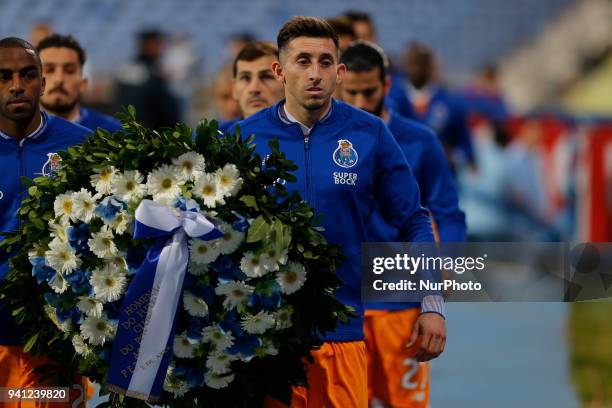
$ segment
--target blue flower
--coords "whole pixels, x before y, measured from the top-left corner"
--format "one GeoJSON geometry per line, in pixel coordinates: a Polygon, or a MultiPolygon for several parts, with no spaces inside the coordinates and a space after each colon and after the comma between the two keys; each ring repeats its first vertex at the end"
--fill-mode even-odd
{"type": "Polygon", "coordinates": [[[81,324],[83,319],[83,314],[80,310],[75,307],[66,310],[59,308],[55,309],[57,319],[60,323],[64,323],[69,317],[73,322],[77,324],[81,324]]]}
{"type": "Polygon", "coordinates": [[[89,271],[85,271],[78,269],[65,277],[69,281],[72,292],[76,294],[82,294],[89,293],[92,289],[89,280],[91,274],[89,271]]]}
{"type": "Polygon", "coordinates": [[[127,209],[127,204],[114,196],[110,196],[103,199],[101,203],[96,206],[95,213],[99,216],[104,219],[105,222],[109,223],[113,221],[117,213],[123,210],[127,209]]]}
{"type": "Polygon", "coordinates": [[[193,388],[199,387],[203,384],[204,380],[205,370],[188,367],[175,367],[172,372],[175,377],[185,381],[193,388]]]}
{"type": "Polygon", "coordinates": [[[281,297],[280,292],[275,292],[269,296],[261,295],[255,292],[250,296],[248,301],[248,305],[257,309],[258,310],[272,311],[278,309],[281,303],[281,297]]]}
{"type": "Polygon", "coordinates": [[[215,272],[219,274],[219,279],[223,281],[238,280],[243,281],[247,279],[247,277],[240,269],[239,265],[228,255],[221,255],[212,263],[210,265],[215,272]]]}
{"type": "Polygon", "coordinates": [[[243,335],[243,330],[242,330],[240,317],[237,311],[233,310],[228,312],[224,319],[220,324],[220,326],[225,332],[231,331],[235,338],[239,337],[243,335]]]}
{"type": "Polygon", "coordinates": [[[45,265],[44,258],[36,258],[36,259],[32,261],[33,265],[32,272],[32,276],[36,278],[38,285],[45,281],[49,281],[55,274],[55,270],[45,265]],[[40,262],[39,259],[43,259],[40,262]]]}
{"type": "Polygon", "coordinates": [[[74,245],[79,245],[83,242],[87,242],[89,238],[89,225],[85,223],[81,223],[78,227],[70,226],[67,229],[68,240],[73,247],[77,247],[74,245]]]}
{"type": "Polygon", "coordinates": [[[215,294],[215,290],[213,286],[209,285],[205,285],[198,282],[197,284],[192,286],[190,290],[193,294],[202,298],[203,298],[207,305],[212,305],[214,301],[215,294]]]}
{"type": "Polygon", "coordinates": [[[248,230],[249,226],[248,220],[240,214],[236,212],[232,212],[235,216],[239,218],[237,222],[236,220],[232,225],[232,229],[242,232],[246,232],[248,230]]]}
{"type": "Polygon", "coordinates": [[[254,335],[246,334],[235,339],[234,345],[226,351],[230,354],[240,354],[242,358],[247,359],[254,356],[257,349],[259,347],[262,345],[261,339],[254,335]]]}
{"type": "Polygon", "coordinates": [[[187,337],[193,340],[198,340],[202,338],[202,329],[209,324],[209,317],[207,316],[203,318],[193,316],[195,317],[190,318],[187,331],[186,330],[187,337]]]}

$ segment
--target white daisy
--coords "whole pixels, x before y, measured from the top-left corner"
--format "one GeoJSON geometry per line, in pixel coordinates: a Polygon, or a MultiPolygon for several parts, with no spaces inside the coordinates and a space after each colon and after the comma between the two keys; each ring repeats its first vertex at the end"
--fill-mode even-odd
{"type": "Polygon", "coordinates": [[[118,174],[113,179],[111,185],[111,193],[123,201],[127,202],[136,201],[143,197],[145,194],[145,185],[143,184],[144,178],[140,172],[136,170],[129,170],[118,174]]]}
{"type": "Polygon", "coordinates": [[[172,373],[171,369],[169,369],[166,376],[163,386],[164,390],[171,393],[176,397],[180,397],[184,396],[186,392],[188,392],[190,388],[187,382],[176,378],[172,373]]]}
{"type": "Polygon", "coordinates": [[[192,239],[190,243],[190,254],[192,262],[197,264],[206,265],[216,260],[220,253],[220,251],[214,241],[207,241],[196,239],[192,239]]]}
{"type": "Polygon", "coordinates": [[[47,252],[47,248],[39,243],[35,243],[33,247],[29,252],[28,250],[28,258],[30,262],[34,261],[38,258],[43,258],[45,255],[46,250],[47,252]]]}
{"type": "Polygon", "coordinates": [[[68,243],[64,242],[57,238],[54,238],[49,244],[49,249],[45,253],[46,264],[55,270],[64,274],[70,274],[81,265],[81,260],[77,255],[74,249],[68,243]]]}
{"type": "Polygon", "coordinates": [[[111,166],[107,166],[100,169],[96,170],[94,175],[90,176],[91,185],[94,187],[97,192],[104,195],[108,195],[112,193],[112,182],[114,178],[116,173],[116,169],[111,166]]]}
{"type": "Polygon", "coordinates": [[[128,229],[132,224],[132,217],[129,213],[125,211],[121,211],[116,214],[113,220],[110,224],[110,227],[119,235],[123,235],[128,229]]]}
{"type": "Polygon", "coordinates": [[[278,355],[279,350],[278,349],[270,340],[266,339],[264,339],[262,345],[256,349],[256,355],[260,357],[264,357],[268,355],[278,355]]]}
{"type": "Polygon", "coordinates": [[[202,340],[213,345],[216,351],[220,352],[225,350],[230,347],[234,344],[234,338],[231,332],[226,332],[217,324],[209,326],[205,327],[202,331],[202,340]]]}
{"type": "Polygon", "coordinates": [[[215,293],[218,295],[226,296],[223,302],[223,306],[228,310],[233,309],[240,304],[246,302],[249,296],[253,292],[255,288],[240,281],[230,281],[219,285],[215,289],[215,293]]]}
{"type": "Polygon", "coordinates": [[[57,293],[63,293],[68,289],[69,285],[68,281],[65,279],[61,273],[57,272],[49,281],[48,283],[51,288],[57,293]]]}
{"type": "Polygon", "coordinates": [[[241,326],[247,333],[254,334],[263,334],[267,330],[275,326],[275,320],[273,315],[265,311],[261,311],[255,315],[248,314],[242,318],[241,326]]]}
{"type": "Polygon", "coordinates": [[[94,345],[103,345],[105,341],[112,338],[112,327],[104,316],[100,317],[88,316],[84,320],[80,327],[80,332],[84,339],[88,341],[89,344],[94,345]]]}
{"type": "Polygon", "coordinates": [[[175,336],[173,343],[173,349],[174,353],[177,357],[184,358],[192,358],[196,349],[198,345],[197,341],[192,340],[187,337],[186,333],[175,336]]]}
{"type": "Polygon", "coordinates": [[[245,236],[244,232],[237,231],[232,228],[230,224],[223,223],[218,227],[224,232],[224,236],[215,240],[218,246],[219,250],[221,254],[230,254],[237,250],[244,240],[245,236]]]}
{"type": "Polygon", "coordinates": [[[193,187],[193,194],[197,197],[201,198],[204,202],[204,205],[210,208],[214,208],[218,204],[226,204],[219,189],[216,177],[212,174],[204,173],[196,181],[193,187]]]}
{"type": "Polygon", "coordinates": [[[188,272],[193,275],[196,276],[202,276],[206,274],[209,270],[209,269],[208,265],[198,264],[194,262],[190,262],[188,268],[188,272]]]}
{"type": "Polygon", "coordinates": [[[224,196],[231,196],[236,194],[240,189],[242,185],[242,179],[238,176],[240,176],[239,172],[237,168],[234,164],[226,164],[222,169],[218,169],[215,174],[221,194],[224,196]]]}
{"type": "Polygon", "coordinates": [[[55,198],[54,202],[54,206],[55,218],[59,217],[62,221],[66,222],[70,220],[74,222],[77,219],[74,210],[74,198],[72,192],[68,192],[66,193],[60,194],[55,198]]]}
{"type": "Polygon", "coordinates": [[[234,374],[230,374],[226,375],[226,374],[220,375],[222,374],[217,374],[209,370],[205,375],[205,384],[209,387],[215,389],[219,389],[227,387],[234,379],[234,374]]]}
{"type": "Polygon", "coordinates": [[[231,362],[237,359],[235,356],[225,353],[213,353],[208,356],[206,362],[206,367],[214,373],[218,374],[222,374],[229,373],[230,371],[231,362]]]}
{"type": "Polygon", "coordinates": [[[242,272],[246,275],[251,278],[260,277],[266,274],[268,271],[264,266],[262,261],[261,256],[249,251],[244,253],[240,263],[240,268],[242,272]]]}
{"type": "Polygon", "coordinates": [[[193,152],[188,152],[183,154],[177,158],[173,159],[173,163],[179,170],[184,180],[189,180],[193,181],[203,173],[205,168],[205,160],[203,156],[197,153],[193,152]]]}
{"type": "Polygon", "coordinates": [[[56,312],[54,308],[49,305],[45,305],[44,310],[50,319],[56,326],[60,330],[65,333],[73,331],[73,324],[70,318],[66,319],[64,322],[60,322],[57,318],[56,312]]]}
{"type": "Polygon", "coordinates": [[[104,225],[101,230],[97,233],[92,234],[92,238],[88,240],[88,245],[90,249],[97,257],[102,258],[109,258],[113,257],[118,254],[117,248],[113,240],[114,237],[111,229],[104,225]]]}
{"type": "Polygon", "coordinates": [[[175,198],[181,194],[181,187],[184,183],[180,173],[174,166],[162,165],[162,166],[154,170],[148,175],[147,182],[147,188],[148,194],[152,195],[155,202],[159,199],[172,201],[175,198]]]}
{"type": "Polygon", "coordinates": [[[99,196],[97,193],[94,197],[89,191],[83,188],[80,191],[73,194],[73,211],[75,218],[86,223],[89,223],[93,217],[99,196]]]}
{"type": "Polygon", "coordinates": [[[276,325],[276,329],[280,330],[288,328],[292,326],[292,322],[293,308],[290,306],[281,308],[275,315],[276,325]]]}
{"type": "Polygon", "coordinates": [[[288,251],[286,250],[280,251],[273,246],[272,246],[262,253],[261,257],[261,261],[266,269],[266,270],[271,271],[275,271],[279,270],[279,265],[285,264],[287,261],[288,251]]]}
{"type": "Polygon", "coordinates": [[[64,242],[68,242],[68,234],[67,230],[69,226],[68,223],[61,220],[58,224],[53,220],[49,220],[48,224],[50,231],[50,236],[58,239],[64,242]]]}
{"type": "Polygon", "coordinates": [[[77,304],[77,308],[87,315],[87,316],[91,316],[100,318],[102,316],[103,308],[103,303],[93,298],[87,297],[82,297],[77,304]]]}
{"type": "Polygon", "coordinates": [[[106,259],[107,263],[118,270],[123,273],[127,273],[128,271],[128,265],[123,253],[119,253],[116,255],[106,259]]]}
{"type": "Polygon", "coordinates": [[[295,262],[289,262],[287,269],[283,270],[278,273],[277,281],[281,287],[282,293],[287,294],[291,294],[295,292],[300,289],[303,285],[306,279],[306,272],[304,266],[299,263],[295,262]]]}
{"type": "Polygon", "coordinates": [[[126,288],[127,280],[125,274],[111,265],[107,265],[102,268],[94,270],[90,279],[90,283],[93,288],[95,298],[104,303],[108,302],[112,302],[120,299],[126,288]]]}
{"type": "Polygon", "coordinates": [[[184,309],[192,316],[205,317],[208,313],[208,306],[204,300],[188,291],[183,291],[183,301],[184,309]]]}
{"type": "Polygon", "coordinates": [[[92,351],[90,347],[86,344],[82,336],[78,334],[75,334],[72,338],[72,343],[76,353],[80,355],[85,357],[89,355],[92,351]]]}

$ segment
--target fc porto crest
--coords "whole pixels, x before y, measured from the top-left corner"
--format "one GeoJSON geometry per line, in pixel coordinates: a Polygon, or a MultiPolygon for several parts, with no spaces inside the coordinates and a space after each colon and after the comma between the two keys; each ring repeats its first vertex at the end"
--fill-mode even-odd
{"type": "Polygon", "coordinates": [[[333,152],[333,161],[339,166],[345,168],[350,168],[356,165],[358,161],[358,153],[353,147],[352,143],[348,139],[343,139],[338,141],[338,145],[337,149],[333,152]]]}
{"type": "Polygon", "coordinates": [[[58,154],[53,152],[54,153],[47,153],[48,159],[43,166],[41,173],[44,176],[52,177],[52,178],[57,176],[59,171],[61,167],[61,163],[62,159],[58,154]]]}

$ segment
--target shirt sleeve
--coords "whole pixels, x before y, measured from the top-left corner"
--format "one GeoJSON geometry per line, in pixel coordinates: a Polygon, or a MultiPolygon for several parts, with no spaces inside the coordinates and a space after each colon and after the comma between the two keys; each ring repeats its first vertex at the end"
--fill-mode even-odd
{"type": "Polygon", "coordinates": [[[399,230],[399,239],[404,242],[433,242],[434,238],[428,213],[421,205],[419,188],[411,170],[399,146],[382,120],[379,125],[378,146],[376,157],[375,184],[376,201],[386,222],[399,230]]]}

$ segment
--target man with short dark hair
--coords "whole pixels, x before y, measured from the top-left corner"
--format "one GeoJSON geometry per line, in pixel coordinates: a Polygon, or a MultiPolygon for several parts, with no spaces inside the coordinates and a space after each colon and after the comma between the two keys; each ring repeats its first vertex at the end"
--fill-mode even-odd
{"type": "MultiPolygon", "coordinates": [[[[254,41],[246,45],[237,55],[233,64],[233,98],[239,103],[242,114],[241,119],[248,117],[267,107],[280,101],[284,95],[284,88],[282,83],[276,79],[271,69],[272,63],[278,59],[278,50],[273,43],[262,41],[254,41]]],[[[234,120],[220,124],[220,130],[225,131],[239,120],[234,120]]]]}
{"type": "Polygon", "coordinates": [[[436,77],[436,63],[434,55],[431,49],[422,43],[414,42],[408,46],[405,58],[405,72],[407,77],[404,81],[398,80],[392,86],[386,100],[388,106],[403,116],[424,123],[435,131],[442,143],[452,167],[468,164],[474,169],[476,165],[471,137],[466,114],[462,100],[439,83],[436,77]]]}
{"type": "MultiPolygon", "coordinates": [[[[86,128],[52,116],[40,111],[39,100],[45,89],[45,81],[41,73],[41,64],[38,54],[32,45],[20,38],[11,37],[0,40],[0,161],[2,168],[0,175],[0,232],[15,231],[19,226],[17,214],[22,198],[27,195],[27,188],[21,181],[21,177],[53,176],[61,163],[56,152],[65,150],[70,146],[82,143],[91,131],[86,128]]],[[[0,306],[0,387],[22,388],[39,387],[38,375],[33,371],[37,366],[48,363],[47,359],[25,353],[21,344],[21,335],[12,318],[9,310],[5,310],[0,306]]],[[[11,255],[0,251],[0,281],[4,279],[9,270],[8,260],[11,255]]],[[[38,407],[46,406],[69,407],[70,403],[36,403],[38,407]]],[[[5,403],[7,407],[18,407],[21,402],[5,403]]],[[[71,394],[71,402],[77,397],[71,394]]]]}
{"type": "Polygon", "coordinates": [[[87,89],[88,79],[83,76],[83,71],[86,60],[86,53],[79,43],[71,36],[66,36],[58,34],[53,34],[41,40],[37,47],[43,67],[43,74],[47,84],[45,92],[41,98],[41,104],[46,111],[50,113],[93,130],[99,127],[111,131],[120,131],[122,127],[119,121],[109,116],[81,106],[80,99],[87,89]]]}
{"type": "Polygon", "coordinates": [[[330,18],[326,20],[332,27],[338,36],[340,53],[342,53],[351,42],[356,40],[357,38],[354,28],[351,21],[348,17],[344,16],[338,16],[340,17],[330,18]]]}
{"type": "MultiPolygon", "coordinates": [[[[285,86],[285,100],[259,112],[239,123],[244,135],[255,135],[256,151],[264,158],[268,152],[267,141],[278,138],[281,151],[298,165],[297,182],[286,185],[290,193],[296,191],[323,217],[324,235],[329,243],[340,245],[347,258],[336,271],[344,283],[336,293],[338,299],[355,310],[356,318],[339,325],[336,331],[324,334],[324,345],[312,353],[315,362],[307,367],[309,388],[295,387],[291,406],[326,407],[367,407],[366,354],[363,339],[363,309],[361,299],[360,244],[368,240],[366,227],[377,203],[386,221],[398,229],[400,240],[411,242],[433,242],[431,226],[427,213],[420,205],[418,188],[401,150],[384,124],[380,119],[333,99],[332,95],[345,73],[345,67],[338,62],[339,51],[338,38],[332,27],[322,19],[308,17],[294,17],[281,28],[277,38],[280,59],[271,66],[275,75],[285,86]]],[[[444,318],[434,312],[443,313],[443,302],[440,296],[431,296],[431,302],[422,302],[427,307],[419,317],[419,335],[424,338],[436,337],[436,341],[445,336],[444,318]]],[[[439,348],[424,343],[422,353],[440,353],[439,348]]],[[[311,278],[316,280],[316,271],[311,271],[311,278]]]]}
{"type": "Polygon", "coordinates": [[[147,29],[138,33],[138,54],[134,62],[118,68],[117,73],[116,96],[115,100],[116,110],[120,110],[128,105],[133,105],[136,110],[136,117],[146,127],[157,129],[165,127],[174,127],[181,119],[181,108],[177,98],[172,91],[162,67],[161,59],[165,43],[165,34],[157,29],[147,29]]]}
{"type": "Polygon", "coordinates": [[[364,12],[355,10],[350,10],[342,14],[352,23],[355,34],[358,39],[366,40],[372,42],[376,43],[376,34],[373,21],[370,15],[364,12]]]}
{"type": "MultiPolygon", "coordinates": [[[[406,157],[420,188],[422,205],[429,209],[436,224],[439,237],[441,242],[463,242],[466,238],[466,227],[464,213],[458,208],[458,198],[451,172],[440,143],[433,131],[414,121],[403,118],[385,107],[384,100],[390,88],[387,57],[379,46],[365,41],[356,41],[347,47],[341,58],[347,69],[341,88],[340,95],[345,102],[382,118],[387,124],[406,157]]],[[[406,344],[414,343],[413,329],[419,314],[419,303],[367,303],[365,315],[365,334],[368,357],[368,384],[370,401],[376,398],[387,406],[398,407],[425,408],[429,405],[429,369],[425,360],[435,356],[420,356],[414,346],[407,348],[406,344]]],[[[370,240],[374,242],[397,241],[397,229],[388,224],[377,210],[369,227],[370,240]]]]}

